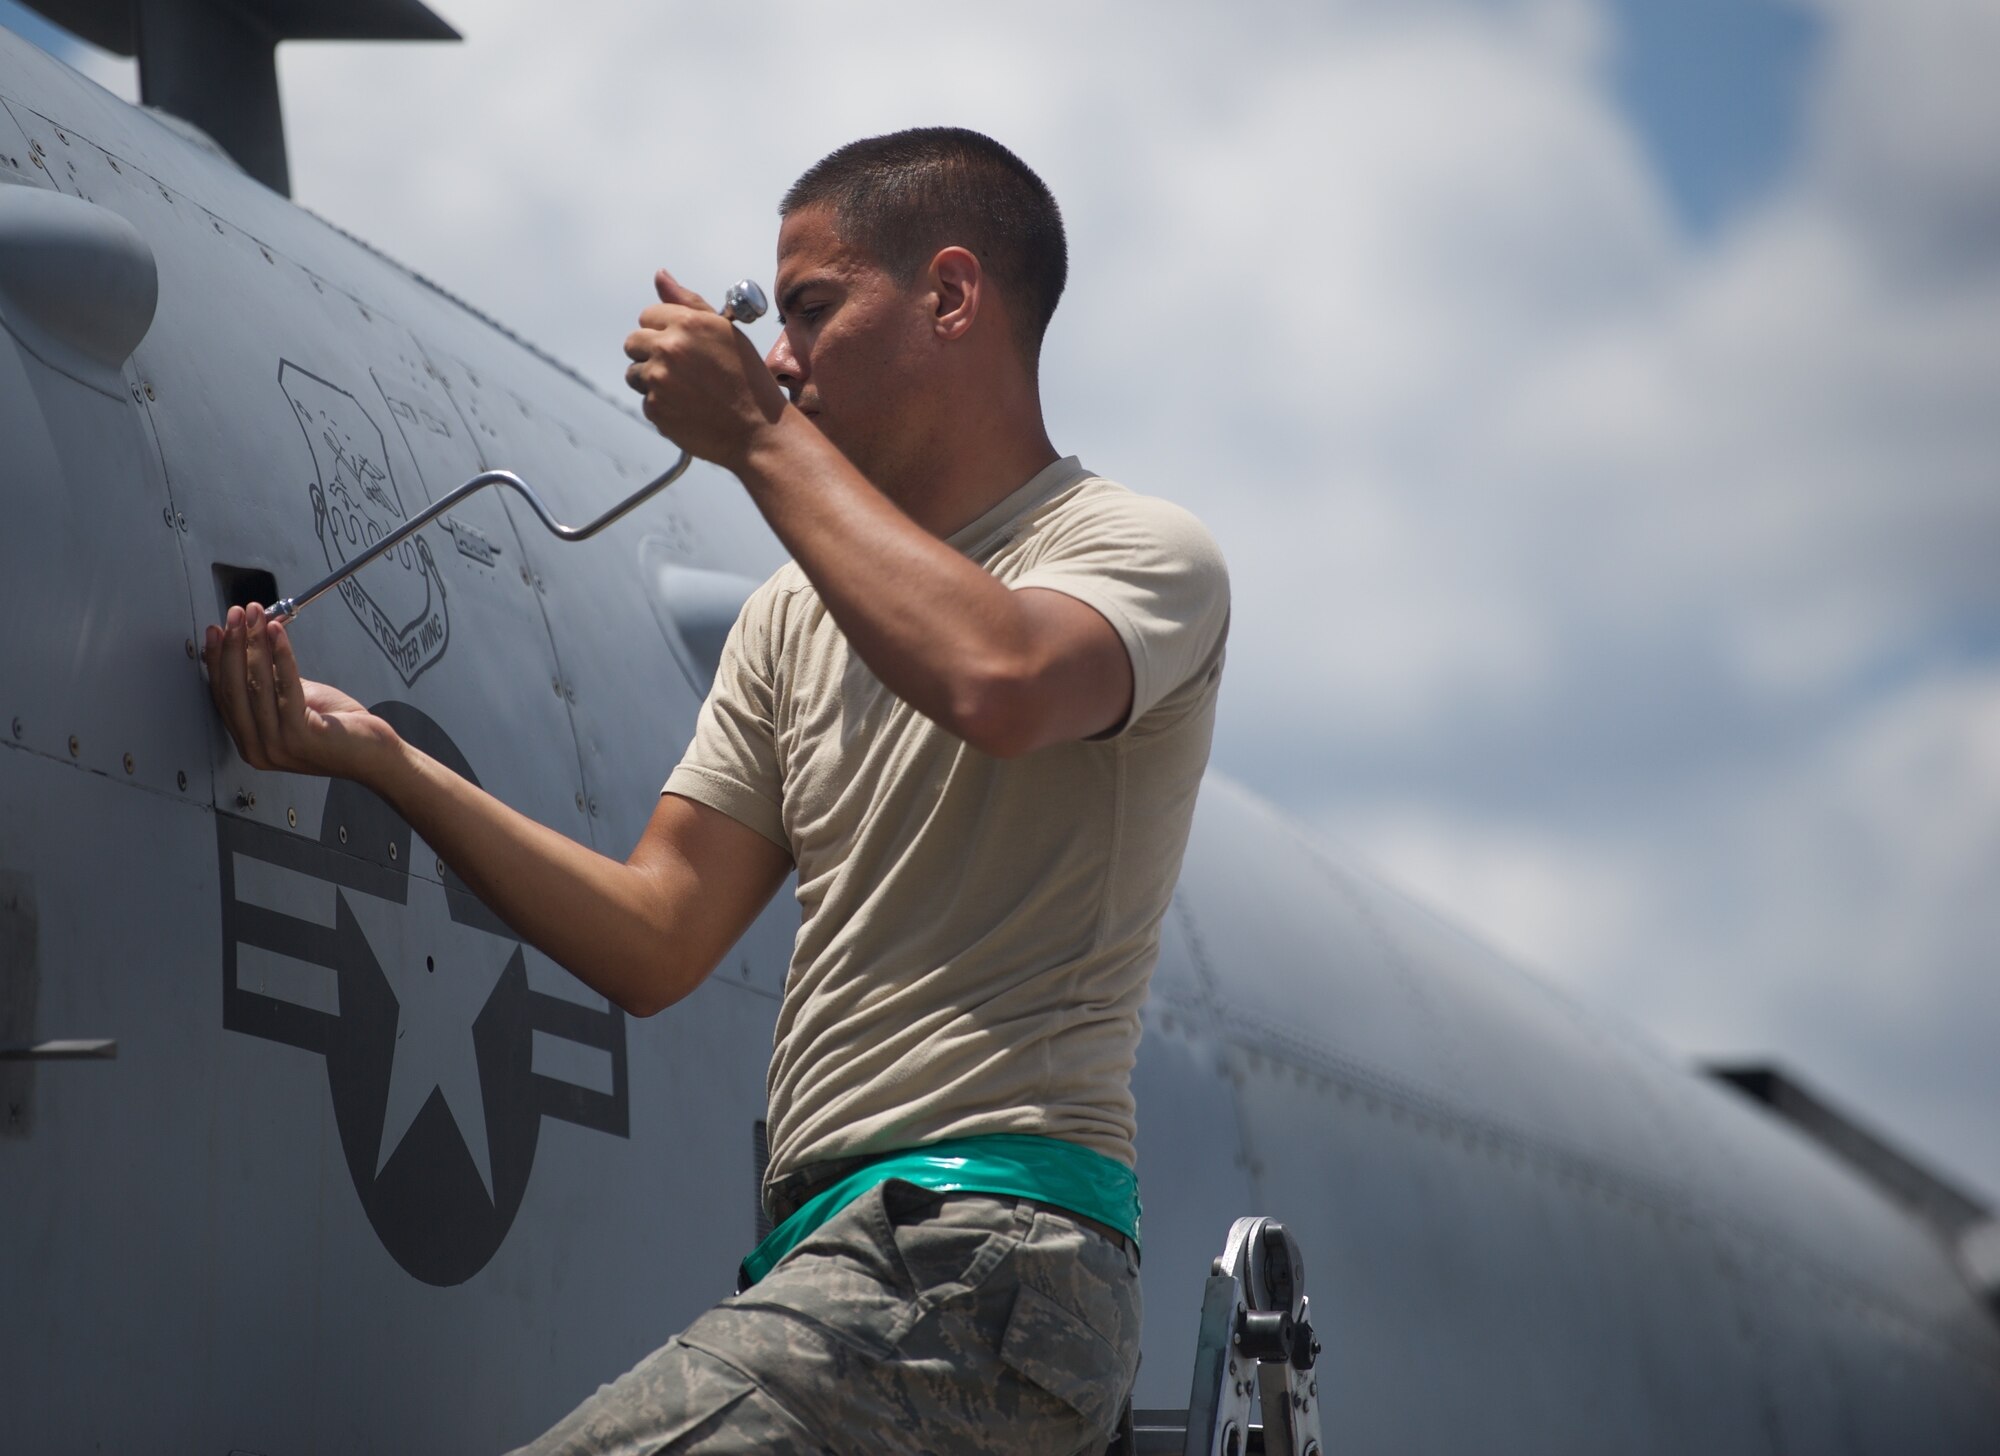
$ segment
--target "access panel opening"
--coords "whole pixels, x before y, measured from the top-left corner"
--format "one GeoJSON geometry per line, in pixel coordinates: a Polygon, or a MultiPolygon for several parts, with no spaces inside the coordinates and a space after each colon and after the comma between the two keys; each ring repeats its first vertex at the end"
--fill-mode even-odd
{"type": "Polygon", "coordinates": [[[218,609],[218,620],[225,620],[230,606],[246,607],[254,602],[267,608],[279,598],[274,573],[260,568],[230,565],[218,562],[212,566],[218,609]]]}

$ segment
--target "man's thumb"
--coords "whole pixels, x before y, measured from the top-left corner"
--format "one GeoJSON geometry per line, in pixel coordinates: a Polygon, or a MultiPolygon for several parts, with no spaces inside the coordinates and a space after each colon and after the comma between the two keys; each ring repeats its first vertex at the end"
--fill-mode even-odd
{"type": "Polygon", "coordinates": [[[664,267],[656,270],[655,281],[656,291],[661,301],[671,305],[707,310],[709,306],[699,295],[681,285],[664,267]]]}

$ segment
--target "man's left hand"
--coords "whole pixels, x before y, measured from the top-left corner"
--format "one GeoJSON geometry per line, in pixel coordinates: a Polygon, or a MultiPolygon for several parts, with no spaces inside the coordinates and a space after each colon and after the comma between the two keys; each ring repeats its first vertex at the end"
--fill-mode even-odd
{"type": "Polygon", "coordinates": [[[715,312],[699,295],[683,287],[663,268],[654,279],[660,301],[639,315],[640,327],[625,340],[624,351],[633,362],[626,372],[626,384],[644,396],[643,414],[665,436],[697,456],[734,469],[760,430],[776,422],[786,409],[786,397],[745,335],[715,312]]]}

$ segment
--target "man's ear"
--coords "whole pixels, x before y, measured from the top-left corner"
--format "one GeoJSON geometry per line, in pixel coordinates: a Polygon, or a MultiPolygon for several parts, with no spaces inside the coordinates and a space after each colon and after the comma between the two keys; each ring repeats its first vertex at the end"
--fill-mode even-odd
{"type": "Polygon", "coordinates": [[[968,331],[977,317],[983,301],[984,285],[983,269],[975,254],[961,246],[950,246],[939,251],[932,260],[930,270],[936,313],[934,326],[941,339],[958,339],[968,331]]]}

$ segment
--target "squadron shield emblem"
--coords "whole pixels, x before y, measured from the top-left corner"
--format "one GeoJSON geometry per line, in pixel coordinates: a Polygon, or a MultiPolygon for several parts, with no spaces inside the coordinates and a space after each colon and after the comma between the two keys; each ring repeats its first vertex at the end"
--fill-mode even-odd
{"type": "MultiPolygon", "coordinates": [[[[308,486],[316,531],[330,569],[337,568],[402,525],[408,516],[389,464],[384,435],[355,396],[287,361],[281,361],[280,382],[311,450],[317,479],[308,486]]],[[[450,637],[444,585],[427,543],[420,532],[337,585],[341,597],[408,686],[444,654],[450,637]]]]}
{"type": "MultiPolygon", "coordinates": [[[[346,780],[330,786],[317,840],[226,815],[216,815],[222,891],[224,1027],[323,1055],[340,1142],[356,1193],[385,1250],[409,1273],[430,1285],[455,1285],[477,1273],[501,1246],[523,1201],[544,1117],[623,1137],[629,1133],[625,1017],[614,1007],[538,992],[528,984],[525,949],[500,921],[421,845],[406,822],[375,795],[346,780]]],[[[407,703],[389,702],[372,709],[411,743],[476,784],[469,763],[435,722],[407,703]]]]}

